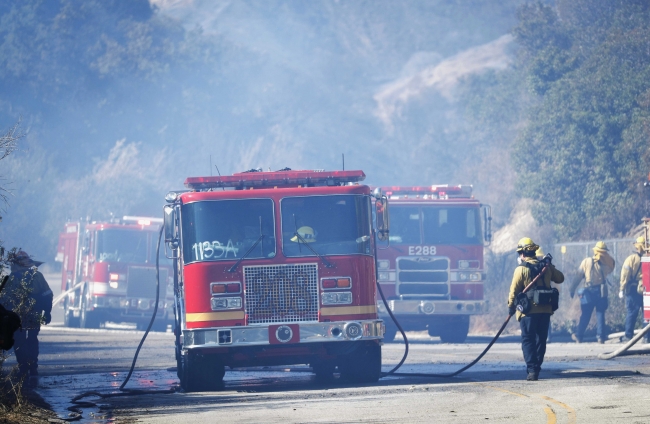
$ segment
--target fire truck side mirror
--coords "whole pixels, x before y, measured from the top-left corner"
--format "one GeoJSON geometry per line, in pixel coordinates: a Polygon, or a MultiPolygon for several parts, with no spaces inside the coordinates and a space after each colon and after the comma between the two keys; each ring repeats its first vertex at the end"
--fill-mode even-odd
{"type": "Polygon", "coordinates": [[[177,243],[175,235],[175,220],[176,214],[175,209],[171,206],[164,206],[164,228],[165,242],[171,243],[173,244],[177,243]]]}
{"type": "Polygon", "coordinates": [[[492,236],[491,225],[492,221],[491,206],[483,204],[481,207],[483,211],[483,219],[484,245],[489,246],[492,240],[492,236]]]}
{"type": "Polygon", "coordinates": [[[375,211],[376,221],[377,237],[380,241],[384,241],[388,240],[389,236],[389,219],[388,204],[388,200],[386,196],[382,196],[377,198],[375,202],[375,211]]]}
{"type": "Polygon", "coordinates": [[[83,242],[82,247],[82,252],[84,253],[88,253],[90,248],[90,231],[88,230],[86,230],[84,234],[83,242]]]}

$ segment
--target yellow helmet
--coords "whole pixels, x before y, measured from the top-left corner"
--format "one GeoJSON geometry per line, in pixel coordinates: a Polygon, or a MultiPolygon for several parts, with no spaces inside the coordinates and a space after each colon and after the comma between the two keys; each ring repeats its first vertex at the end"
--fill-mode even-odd
{"type": "Polygon", "coordinates": [[[592,250],[596,253],[600,253],[609,251],[607,246],[603,241],[598,241],[592,250]]]}
{"type": "Polygon", "coordinates": [[[538,257],[544,257],[545,255],[545,253],[541,247],[538,247],[538,248],[535,253],[535,256],[538,257]]]}
{"type": "Polygon", "coordinates": [[[645,247],[645,237],[643,236],[639,236],[634,244],[634,245],[639,251],[643,251],[645,247]]]}
{"type": "Polygon", "coordinates": [[[298,236],[294,235],[290,240],[293,242],[302,242],[311,243],[316,241],[316,236],[315,232],[311,227],[307,226],[301,226],[297,231],[298,236]]]}
{"type": "Polygon", "coordinates": [[[539,250],[539,246],[535,244],[531,238],[525,237],[519,240],[518,245],[516,251],[519,252],[525,251],[526,252],[535,252],[538,248],[539,250]]]}

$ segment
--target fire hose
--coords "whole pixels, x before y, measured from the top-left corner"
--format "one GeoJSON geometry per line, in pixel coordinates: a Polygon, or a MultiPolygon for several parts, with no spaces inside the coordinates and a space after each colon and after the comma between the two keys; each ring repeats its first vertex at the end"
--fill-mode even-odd
{"type": "MultiPolygon", "coordinates": [[[[377,286],[384,305],[391,318],[398,328],[404,339],[405,345],[405,352],[400,362],[394,368],[387,372],[381,374],[382,378],[392,375],[397,376],[420,377],[450,378],[460,374],[475,365],[490,349],[500,336],[508,324],[512,314],[509,314],[497,333],[483,351],[471,362],[465,366],[454,372],[445,374],[427,373],[398,373],[396,372],[404,363],[408,355],[409,347],[409,343],[404,331],[392,312],[387,302],[379,283],[377,281],[377,286]]],[[[542,270],[524,289],[522,293],[528,292],[541,276],[543,276],[549,265],[546,265],[542,270]]]]}
{"type": "MultiPolygon", "coordinates": [[[[602,353],[598,355],[598,359],[608,360],[618,356],[622,354],[635,344],[650,331],[650,324],[648,324],[638,333],[630,340],[626,344],[622,346],[618,349],[613,352],[609,353],[602,353]]],[[[643,353],[650,353],[646,350],[644,350],[643,353]]]]}
{"type": "MultiPolygon", "coordinates": [[[[87,397],[94,396],[104,399],[108,398],[126,396],[132,396],[150,394],[170,394],[176,391],[174,388],[164,390],[154,390],[124,389],[129,380],[133,372],[141,348],[155,320],[158,308],[160,287],[159,270],[160,246],[164,227],[161,226],[159,234],[156,252],[156,300],[152,316],[148,326],[137,348],[128,374],[119,388],[120,392],[107,393],[103,393],[96,391],[91,391],[85,392],[74,397],[71,402],[75,405],[68,408],[71,413],[71,417],[61,418],[66,421],[73,421],[81,419],[82,415],[81,407],[93,407],[98,406],[93,402],[81,400],[87,397]]],[[[80,284],[65,292],[65,294],[77,288],[80,284]]],[[[63,296],[63,294],[56,299],[63,296]]]]}

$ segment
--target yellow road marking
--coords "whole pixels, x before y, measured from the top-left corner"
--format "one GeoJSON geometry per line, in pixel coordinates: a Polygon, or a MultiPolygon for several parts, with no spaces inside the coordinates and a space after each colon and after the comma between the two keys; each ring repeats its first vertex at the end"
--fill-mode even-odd
{"type": "Polygon", "coordinates": [[[541,395],[538,395],[542,398],[548,401],[556,404],[560,406],[566,410],[567,411],[568,421],[569,424],[575,424],[577,421],[577,415],[575,410],[569,406],[561,402],[549,397],[541,395]]]}
{"type": "MultiPolygon", "coordinates": [[[[547,424],[557,424],[557,417],[552,408],[544,405],[543,409],[547,417],[547,424]]],[[[489,388],[507,393],[513,395],[524,398],[530,398],[529,396],[524,394],[493,386],[483,385],[485,384],[473,383],[483,387],[489,388]]],[[[563,407],[568,408],[569,407],[559,402],[547,397],[542,396],[547,400],[563,405],[563,407]]],[[[569,414],[569,422],[572,423],[571,418],[569,414]]],[[[575,417],[575,410],[574,412],[574,419],[575,417]]],[[[575,418],[573,422],[575,424],[575,418]]]]}
{"type": "Polygon", "coordinates": [[[544,407],[544,410],[547,415],[547,424],[556,424],[557,422],[556,416],[553,411],[550,407],[544,407]]]}

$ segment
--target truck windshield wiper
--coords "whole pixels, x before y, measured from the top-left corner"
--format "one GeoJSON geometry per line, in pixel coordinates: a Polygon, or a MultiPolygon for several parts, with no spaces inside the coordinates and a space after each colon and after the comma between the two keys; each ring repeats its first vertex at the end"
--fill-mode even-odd
{"type": "Polygon", "coordinates": [[[330,262],[322,255],[320,254],[306,242],[304,238],[296,231],[294,234],[295,238],[296,236],[300,245],[301,241],[305,246],[315,254],[324,264],[327,268],[334,268],[334,265],[330,262]]]}
{"type": "Polygon", "coordinates": [[[250,247],[242,257],[227,271],[230,272],[235,272],[240,263],[249,255],[258,244],[262,241],[265,236],[261,234],[254,244],[250,247]]]}

